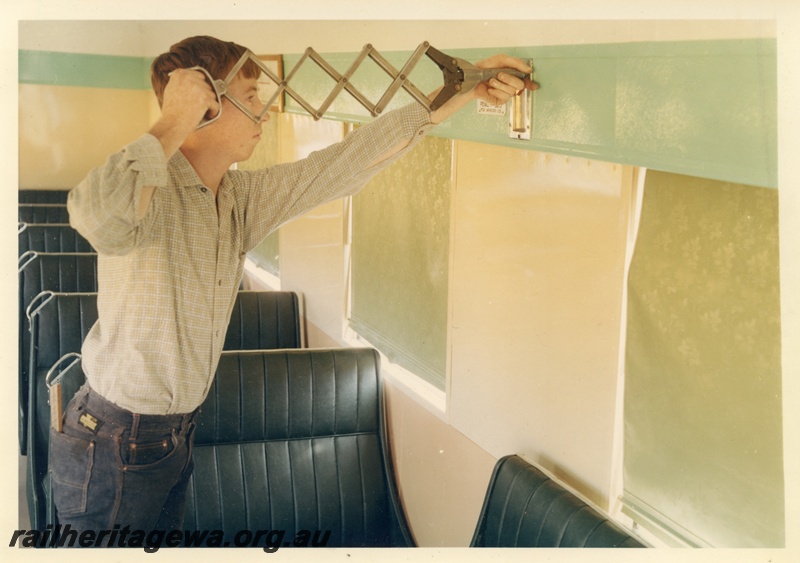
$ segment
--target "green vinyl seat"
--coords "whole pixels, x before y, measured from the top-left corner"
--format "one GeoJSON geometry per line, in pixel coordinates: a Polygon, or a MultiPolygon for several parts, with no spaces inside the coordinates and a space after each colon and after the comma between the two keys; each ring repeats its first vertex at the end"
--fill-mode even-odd
{"type": "MultiPolygon", "coordinates": [[[[49,496],[49,481],[48,470],[50,417],[49,393],[46,378],[51,369],[79,353],[85,337],[98,318],[97,293],[61,293],[45,291],[33,301],[30,317],[30,344],[28,380],[27,452],[26,461],[26,493],[32,529],[43,530],[48,523],[53,523],[52,506],[49,496]]],[[[69,400],[70,395],[65,397],[64,402],[69,400]]]]}
{"type": "Polygon", "coordinates": [[[546,548],[569,547],[601,548],[608,547],[646,547],[641,542],[534,466],[517,455],[508,455],[498,461],[493,472],[476,529],[470,547],[542,547],[546,548]]]}
{"type": "Polygon", "coordinates": [[[19,258],[18,273],[19,313],[19,431],[20,453],[26,456],[27,450],[28,375],[30,352],[30,334],[28,316],[28,306],[42,291],[91,293],[97,291],[97,255],[93,253],[49,253],[28,251],[19,258]]]}
{"type": "Polygon", "coordinates": [[[293,291],[262,291],[240,290],[235,301],[223,348],[225,350],[245,350],[295,348],[301,347],[301,323],[299,314],[298,295],[293,291]]]}
{"type": "Polygon", "coordinates": [[[86,253],[92,253],[96,251],[87,240],[68,224],[41,224],[19,223],[18,228],[19,241],[18,250],[18,256],[22,256],[25,252],[30,251],[53,253],[73,252],[86,253]]]}
{"type": "Polygon", "coordinates": [[[18,202],[21,204],[66,204],[68,197],[69,190],[61,189],[18,189],[18,202]]]}
{"type": "Polygon", "coordinates": [[[69,215],[66,204],[20,204],[18,207],[18,221],[22,223],[41,224],[69,224],[69,215]]]}
{"type": "Polygon", "coordinates": [[[303,530],[321,533],[327,547],[382,547],[414,545],[396,489],[386,429],[378,357],[374,349],[287,350],[223,352],[213,385],[198,415],[194,446],[194,470],[188,489],[185,530],[223,530],[226,542],[234,542],[239,531],[285,530],[288,542],[303,530]]]}

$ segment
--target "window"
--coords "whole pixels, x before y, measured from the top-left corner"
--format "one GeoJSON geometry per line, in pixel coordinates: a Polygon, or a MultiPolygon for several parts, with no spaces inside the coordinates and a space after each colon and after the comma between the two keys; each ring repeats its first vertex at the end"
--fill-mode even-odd
{"type": "Polygon", "coordinates": [[[277,230],[272,233],[257,246],[253,250],[248,253],[248,257],[259,267],[275,276],[280,276],[279,245],[279,235],[280,231],[277,230]]]}
{"type": "Polygon", "coordinates": [[[352,201],[352,241],[350,327],[394,362],[443,390],[445,382],[447,335],[452,140],[427,137],[410,153],[377,176],[352,201]]]}
{"type": "Polygon", "coordinates": [[[778,191],[648,170],[646,178],[638,237],[629,273],[624,414],[624,478],[623,511],[647,529],[673,544],[722,547],[782,547],[784,543],[784,510],[778,232],[778,191]]]}

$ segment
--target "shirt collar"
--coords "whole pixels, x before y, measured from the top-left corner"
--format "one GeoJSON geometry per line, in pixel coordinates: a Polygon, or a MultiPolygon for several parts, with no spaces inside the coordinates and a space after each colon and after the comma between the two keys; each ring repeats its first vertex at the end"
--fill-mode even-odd
{"type": "MultiPolygon", "coordinates": [[[[191,164],[179,149],[170,159],[168,167],[171,177],[172,185],[183,187],[204,187],[205,185],[200,178],[191,164]]],[[[217,192],[217,197],[221,196],[226,197],[232,185],[228,172],[223,177],[217,192]]]]}
{"type": "Polygon", "coordinates": [[[192,165],[179,149],[170,159],[168,167],[170,173],[172,185],[186,187],[195,187],[204,185],[192,165]]]}

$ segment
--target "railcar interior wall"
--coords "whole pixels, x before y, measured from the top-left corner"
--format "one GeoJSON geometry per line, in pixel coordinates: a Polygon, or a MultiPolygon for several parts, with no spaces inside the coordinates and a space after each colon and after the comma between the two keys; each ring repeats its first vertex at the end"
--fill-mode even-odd
{"type": "MultiPolygon", "coordinates": [[[[302,298],[305,344],[310,347],[374,345],[382,354],[392,448],[401,498],[419,546],[468,546],[496,460],[518,453],[654,546],[779,547],[786,545],[781,297],[780,221],[778,167],[778,92],[776,30],[772,21],[539,22],[21,21],[19,27],[19,188],[69,188],[113,151],[147,131],[159,113],[148,78],[150,59],[186,35],[207,34],[240,42],[259,54],[281,55],[285,72],[310,45],[343,71],[368,42],[399,66],[422,40],[443,51],[473,61],[498,51],[532,59],[540,89],[533,94],[531,140],[509,139],[506,116],[475,105],[439,127],[409,155],[378,176],[358,196],[329,203],[281,227],[249,256],[246,288],[296,291],[302,298]]],[[[237,166],[246,169],[294,161],[338,140],[371,117],[342,93],[324,119],[315,121],[288,98],[283,112],[272,112],[254,156],[237,166]]],[[[334,83],[307,71],[292,86],[320,103],[334,83]]],[[[370,98],[385,89],[386,77],[367,67],[352,78],[370,98]]],[[[435,68],[421,67],[411,79],[427,88],[439,79],[435,68]]],[[[413,102],[401,93],[390,107],[413,102]]]]}

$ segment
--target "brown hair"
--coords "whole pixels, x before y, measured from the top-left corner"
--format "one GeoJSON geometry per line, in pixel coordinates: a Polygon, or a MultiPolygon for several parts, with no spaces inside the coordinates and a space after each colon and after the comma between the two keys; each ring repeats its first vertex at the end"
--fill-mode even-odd
{"type": "MultiPolygon", "coordinates": [[[[169,51],[156,57],[151,66],[151,83],[160,106],[163,101],[163,93],[169,78],[169,73],[176,69],[200,66],[206,69],[214,79],[224,79],[231,69],[245,52],[247,48],[232,42],[223,41],[209,36],[198,36],[185,39],[171,46],[169,51]]],[[[262,70],[253,61],[248,60],[239,72],[246,78],[257,78],[262,70]]]]}

